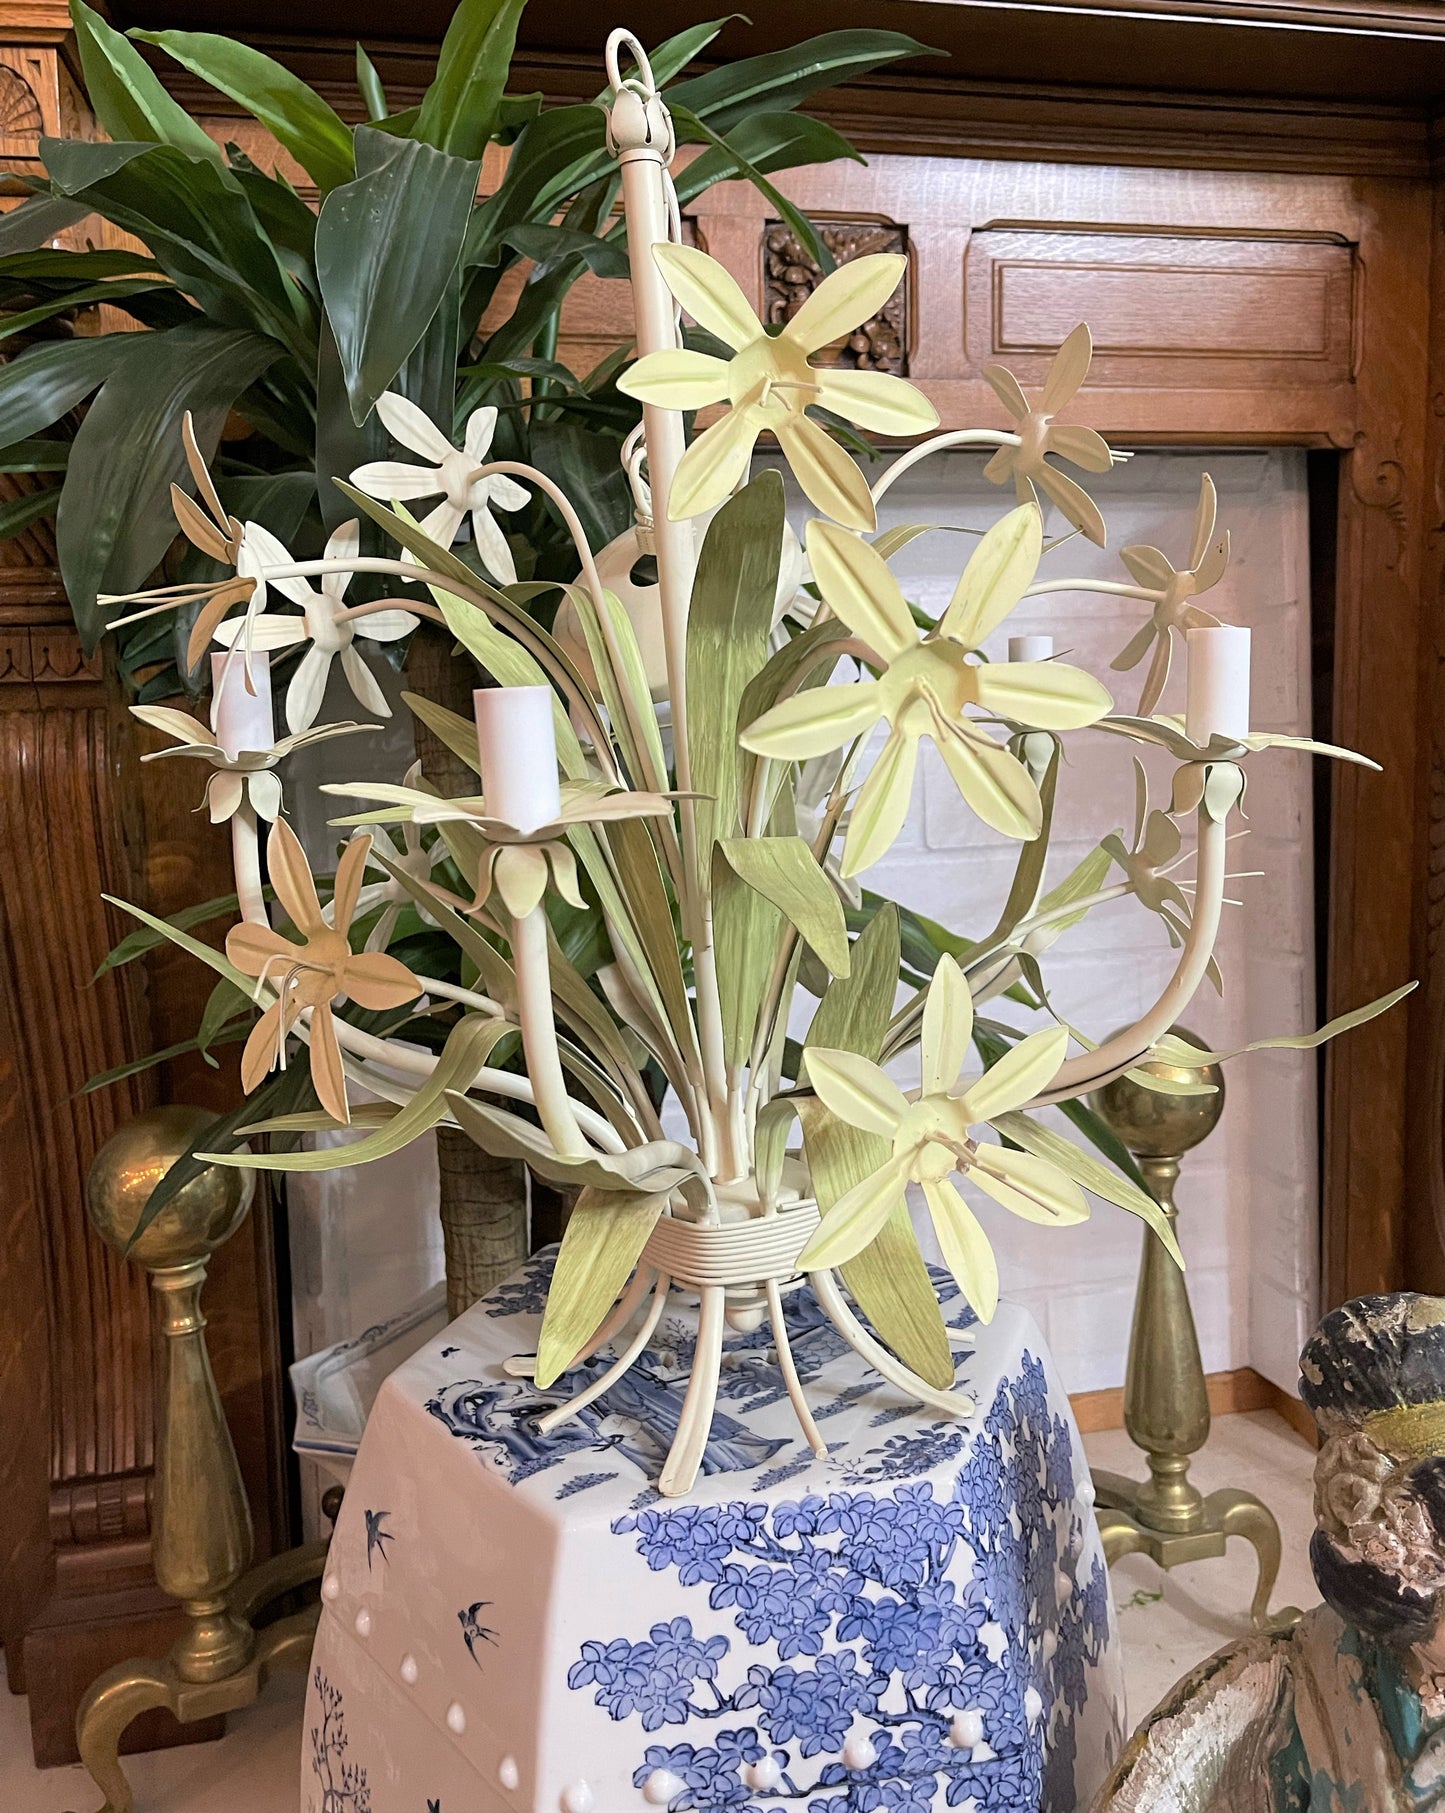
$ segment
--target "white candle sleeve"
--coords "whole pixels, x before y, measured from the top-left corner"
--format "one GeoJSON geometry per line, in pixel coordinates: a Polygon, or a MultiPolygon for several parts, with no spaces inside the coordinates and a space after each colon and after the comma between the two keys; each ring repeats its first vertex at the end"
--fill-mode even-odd
{"type": "Polygon", "coordinates": [[[1190,628],[1186,633],[1188,665],[1186,719],[1186,735],[1197,746],[1206,746],[1213,735],[1237,742],[1250,732],[1250,630],[1234,626],[1190,628]]]}
{"type": "Polygon", "coordinates": [[[1055,651],[1054,639],[1051,635],[1039,634],[1027,634],[1009,637],[1008,650],[1009,662],[1040,662],[1052,659],[1055,651]]]}
{"type": "Polygon", "coordinates": [[[233,758],[243,750],[268,750],[275,741],[274,721],[269,656],[265,651],[252,651],[249,664],[250,689],[247,685],[247,662],[244,648],[234,652],[216,652],[211,655],[212,686],[211,725],[226,756],[233,758]]]}
{"type": "Polygon", "coordinates": [[[552,694],[550,686],[479,688],[473,694],[483,792],[488,813],[528,833],[556,819],[561,809],[552,694]]]}

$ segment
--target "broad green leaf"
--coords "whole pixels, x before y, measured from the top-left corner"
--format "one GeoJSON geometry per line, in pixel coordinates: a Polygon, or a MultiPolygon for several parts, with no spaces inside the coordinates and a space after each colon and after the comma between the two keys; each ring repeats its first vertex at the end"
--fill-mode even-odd
{"type": "Polygon", "coordinates": [[[609,241],[571,227],[548,224],[525,224],[509,228],[502,236],[502,242],[543,268],[573,257],[580,257],[593,273],[602,278],[627,280],[630,268],[625,250],[609,241]]]}
{"type": "Polygon", "coordinates": [[[414,130],[416,139],[454,156],[479,162],[496,128],[524,0],[462,0],[451,18],[440,52],[435,76],[423,99],[414,130]]]}
{"type": "Polygon", "coordinates": [[[716,845],[712,854],[712,898],[715,957],[722,1014],[724,1053],[730,1069],[740,1069],[749,1062],[757,1030],[759,1011],[780,941],[782,914],[766,896],[748,884],[725,858],[722,845],[716,845]]]}
{"type": "Polygon", "coordinates": [[[358,90],[366,107],[369,122],[375,124],[385,119],[390,110],[378,70],[359,41],[356,45],[355,61],[358,90]]]}
{"type": "Polygon", "coordinates": [[[346,383],[353,420],[361,424],[421,339],[447,293],[459,261],[474,201],[480,165],[412,140],[397,139],[366,126],[355,133],[357,179],[332,190],[323,203],[316,229],[316,269],[346,383]]]}
{"type": "Polygon", "coordinates": [[[0,341],[27,330],[58,315],[98,303],[122,306],[128,298],[172,287],[166,279],[127,278],[91,284],[69,292],[63,296],[23,311],[5,314],[0,320],[0,341]]]}
{"type": "Polygon", "coordinates": [[[243,107],[268,130],[314,180],[323,194],[356,175],[351,131],[325,100],[280,63],[244,42],[210,33],[132,30],[130,36],[161,47],[180,64],[243,107]]]}
{"type": "Polygon", "coordinates": [[[670,106],[680,105],[705,118],[715,130],[725,131],[741,120],[763,110],[789,110],[819,91],[835,87],[899,59],[938,54],[910,37],[888,30],[839,30],[817,36],[786,49],[728,63],[672,87],[666,97],[670,106]]]}
{"type": "Polygon", "coordinates": [[[997,1131],[1026,1152],[1049,1162],[1084,1188],[1142,1219],[1162,1242],[1180,1269],[1185,1265],[1170,1221],[1153,1197],[1060,1134],[1018,1110],[997,1115],[991,1123],[997,1131]]]}
{"type": "Polygon", "coordinates": [[[55,513],[61,495],[58,488],[48,487],[0,503],[0,540],[8,540],[21,533],[35,522],[55,513]]]}
{"type": "Polygon", "coordinates": [[[711,847],[714,837],[732,837],[739,829],[739,709],[747,687],[765,665],[781,551],[784,512],[781,474],[766,470],[721,507],[708,528],[699,557],[688,619],[686,664],[689,747],[694,790],[711,797],[697,802],[698,846],[704,888],[711,868],[711,847]]]}
{"type": "Polygon", "coordinates": [[[141,337],[130,333],[40,343],[0,366],[0,443],[9,446],[53,425],[107,379],[141,343],[141,337]]]}
{"type": "Polygon", "coordinates": [[[849,947],[846,922],[840,898],[802,837],[768,837],[719,840],[727,861],[740,878],[779,909],[835,976],[847,976],[849,967],[849,947]]]}
{"type": "Polygon", "coordinates": [[[249,993],[254,984],[228,961],[223,953],[193,938],[177,925],[152,915],[138,906],[104,893],[101,897],[109,904],[135,917],[163,940],[172,943],[205,964],[239,989],[249,993]]]}
{"type": "Polygon", "coordinates": [[[0,450],[0,470],[7,473],[64,471],[68,463],[71,442],[62,440],[38,438],[22,440],[0,450]]]}
{"type": "Polygon", "coordinates": [[[656,1193],[582,1190],[564,1234],[549,1287],[539,1343],[535,1377],[538,1387],[546,1389],[568,1368],[601,1325],[630,1276],[665,1205],[666,1197],[656,1193]]]}
{"type": "Polygon", "coordinates": [[[388,1118],[384,1125],[360,1140],[317,1150],[266,1154],[242,1152],[216,1156],[216,1162],[247,1169],[304,1173],[319,1173],[367,1163],[394,1154],[438,1124],[448,1112],[447,1091],[467,1088],[504,1039],[517,1037],[517,1028],[506,1021],[469,1013],[453,1028],[430,1076],[418,1088],[408,1103],[388,1118]]]}
{"type": "Polygon", "coordinates": [[[581,626],[594,669],[597,673],[614,731],[623,744],[623,753],[636,785],[667,789],[667,762],[643,660],[634,627],[614,593],[603,591],[607,633],[585,586],[568,587],[566,592],[581,626]],[[642,746],[635,740],[640,733],[642,746]]]}
{"type": "MultiPolygon", "coordinates": [[[[178,1042],[121,1064],[89,1078],[77,1093],[82,1095],[93,1093],[179,1057],[201,1049],[198,1039],[193,1037],[178,1042]]],[[[211,1045],[238,1042],[248,1034],[245,1026],[219,1034],[211,1040],[211,1045]]],[[[206,1061],[213,1066],[217,1062],[206,1054],[206,1061]]]]}
{"type": "Polygon", "coordinates": [[[81,0],[69,0],[87,95],[97,120],[113,141],[148,141],[176,146],[194,156],[204,156],[219,165],[224,161],[219,147],[169,94],[133,45],[81,0]]]}
{"type": "MultiPolygon", "coordinates": [[[[906,1205],[901,1199],[874,1242],[841,1268],[844,1281],[877,1334],[919,1377],[942,1390],[953,1386],[955,1370],[937,1297],[917,1246],[906,1205]]],[[[899,949],[897,910],[889,904],[876,914],[854,945],[849,976],[833,980],[814,1017],[804,1046],[855,1051],[874,1062],[879,1058],[897,984],[899,949]]],[[[820,1210],[824,1213],[856,1184],[879,1169],[890,1155],[887,1140],[841,1124],[816,1101],[799,1103],[808,1162],[820,1210]]]]}
{"type": "Polygon", "coordinates": [[[90,211],[87,205],[59,197],[39,193],[17,207],[0,214],[0,258],[37,250],[85,218],[90,211]]]}
{"type": "Polygon", "coordinates": [[[672,107],[681,139],[705,142],[709,148],[687,171],[689,196],[678,198],[684,203],[715,182],[740,177],[748,180],[793,232],[817,267],[826,275],[836,269],[836,261],[814,224],[767,177],[765,171],[850,157],[862,163],[861,155],[834,129],[822,122],[788,114],[754,115],[723,136],[687,108],[672,107]],[[749,155],[756,146],[758,156],[749,155]]]}
{"type": "Polygon", "coordinates": [[[1158,1062],[1194,1067],[1224,1063],[1237,1056],[1265,1049],[1310,1050],[1383,1014],[1415,990],[1419,983],[1411,981],[1368,1004],[1334,1018],[1312,1033],[1265,1037],[1232,1049],[1220,1051],[1201,1050],[1182,1037],[1167,1033],[1155,1042],[1149,1055],[1158,1062]]]}
{"type": "MultiPolygon", "coordinates": [[[[109,971],[134,961],[167,941],[171,930],[188,931],[190,927],[222,917],[233,918],[238,914],[238,902],[235,893],[195,904],[162,921],[160,930],[145,926],[130,934],[113,948],[96,968],[94,980],[98,980],[109,971]]],[[[268,887],[264,896],[269,900],[272,896],[268,887]]]]}
{"type": "Polygon", "coordinates": [[[642,1187],[665,1196],[684,1182],[702,1175],[697,1155],[678,1142],[665,1139],[648,1142],[615,1155],[595,1152],[577,1157],[558,1154],[543,1129],[516,1115],[451,1091],[447,1104],[458,1124],[479,1145],[494,1156],[522,1159],[545,1180],[563,1184],[575,1184],[604,1193],[633,1191],[642,1187]]]}
{"type": "Polygon", "coordinates": [[[138,343],[103,386],[75,438],[57,520],[57,553],[83,645],[93,649],[105,627],[96,600],[101,587],[125,593],[143,584],[177,534],[169,490],[173,482],[191,488],[181,438],[181,421],[188,409],[195,416],[197,439],[206,458],[217,444],[226,413],[235,397],[282,355],[278,342],[252,333],[199,325],[135,337],[138,343]]]}
{"type": "MultiPolygon", "coordinates": [[[[654,81],[659,89],[672,80],[713,41],[727,24],[736,19],[743,19],[745,15],[734,13],[689,28],[666,40],[647,54],[654,81]]],[[[614,99],[614,91],[609,85],[597,95],[596,104],[600,107],[609,107],[614,99]]]]}
{"type": "Polygon", "coordinates": [[[647,972],[663,1005],[668,1026],[685,1061],[696,1058],[696,1040],[679,953],[677,931],[652,836],[641,820],[620,820],[606,828],[606,838],[630,920],[645,953],[647,972]]]}
{"type": "Polygon", "coordinates": [[[209,1051],[230,1023],[243,1013],[249,1019],[253,1004],[250,994],[224,978],[219,978],[214,986],[203,1011],[196,1035],[196,1047],[210,1062],[209,1051]]]}
{"type": "Polygon", "coordinates": [[[496,263],[501,251],[501,236],[510,226],[526,221],[549,221],[560,204],[589,181],[606,172],[610,161],[605,150],[605,117],[600,109],[588,103],[547,109],[523,131],[511,153],[505,175],[495,194],[472,213],[462,262],[469,268],[496,263]]]}

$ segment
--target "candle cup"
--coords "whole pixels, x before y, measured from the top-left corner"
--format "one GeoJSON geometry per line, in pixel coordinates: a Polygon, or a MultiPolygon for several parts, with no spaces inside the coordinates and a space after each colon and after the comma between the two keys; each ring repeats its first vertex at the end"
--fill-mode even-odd
{"type": "Polygon", "coordinates": [[[249,661],[250,689],[247,685],[247,658],[244,650],[211,654],[212,686],[211,725],[225,754],[233,759],[243,750],[268,750],[275,741],[272,693],[268,653],[254,650],[249,661]]]}
{"type": "Polygon", "coordinates": [[[527,833],[558,818],[561,808],[552,690],[546,686],[479,688],[473,694],[483,792],[489,814],[527,833]]]}
{"type": "Polygon", "coordinates": [[[1054,637],[1044,634],[1026,634],[1010,637],[1008,644],[1008,658],[1010,662],[1040,662],[1052,659],[1055,651],[1054,637]]]}
{"type": "Polygon", "coordinates": [[[1250,732],[1250,630],[1236,626],[1194,627],[1185,632],[1188,660],[1186,734],[1191,742],[1203,748],[1215,735],[1238,743],[1250,732]]]}

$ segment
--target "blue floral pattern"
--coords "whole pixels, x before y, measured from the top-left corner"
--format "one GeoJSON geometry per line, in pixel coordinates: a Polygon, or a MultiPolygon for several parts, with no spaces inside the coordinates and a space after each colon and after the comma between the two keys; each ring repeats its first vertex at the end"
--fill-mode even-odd
{"type": "Polygon", "coordinates": [[[729,1615],[738,1636],[700,1634],[685,1611],[637,1638],[624,1634],[584,1642],[567,1680],[617,1721],[636,1721],[644,1738],[633,1782],[676,1781],[670,1808],[761,1813],[782,1803],[810,1813],[919,1813],[946,1806],[978,1813],[1073,1813],[1076,1719],[1083,1706],[1087,1673],[1109,1639],[1109,1587],[1100,1559],[1079,1579],[1086,1534],[1075,1500],[1075,1449],[1068,1424],[1050,1411],[1044,1366],[1026,1351],[1018,1376],[1001,1384],[973,1437],[956,1424],[911,1425],[856,1459],[839,1489],[782,1502],[742,1498],[719,1504],[641,1504],[612,1524],[654,1572],[672,1572],[680,1590],[729,1615]],[[689,1741],[666,1741],[667,1728],[687,1727],[689,1741]],[[966,1746],[980,1720],[984,1739],[966,1746]]]}

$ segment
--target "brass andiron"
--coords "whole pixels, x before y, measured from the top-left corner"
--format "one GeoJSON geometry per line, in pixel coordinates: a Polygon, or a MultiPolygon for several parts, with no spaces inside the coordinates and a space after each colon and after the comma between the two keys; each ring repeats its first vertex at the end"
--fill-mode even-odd
{"type": "MultiPolygon", "coordinates": [[[[1271,1618],[1267,1607],[1280,1565],[1281,1537],[1275,1517],[1253,1493],[1226,1487],[1204,1496],[1189,1478],[1190,1461],[1208,1439],[1211,1420],[1206,1381],[1185,1277],[1158,1240],[1145,1231],[1126,1371],[1124,1428],[1148,1460],[1149,1476],[1143,1482],[1099,1469],[1094,1472],[1099,1527],[1109,1565],[1128,1553],[1146,1553],[1161,1569],[1224,1554],[1229,1536],[1244,1537],[1258,1555],[1258,1577],[1250,1614],[1256,1628],[1266,1629],[1295,1622],[1301,1614],[1291,1607],[1271,1618]]],[[[1122,1076],[1091,1095],[1090,1103],[1135,1157],[1150,1190],[1172,1223],[1178,1216],[1174,1193],[1182,1157],[1214,1131],[1224,1107],[1224,1080],[1218,1065],[1195,1067],[1149,1062],[1148,1071],[1172,1080],[1214,1084],[1215,1094],[1183,1095],[1157,1093],[1122,1076]]],[[[1202,1042],[1179,1026],[1172,1031],[1202,1048],[1202,1042]]]]}
{"type": "MultiPolygon", "coordinates": [[[[96,1678],[77,1711],[77,1740],[82,1761],[106,1798],[102,1813],[131,1813],[134,1799],[118,1757],[122,1733],[146,1709],[165,1706],[183,1724],[238,1710],[254,1703],[271,1669],[286,1665],[306,1666],[317,1614],[307,1609],[256,1631],[251,1620],[271,1601],[320,1575],[325,1545],[289,1551],[247,1573],[252,1554],[252,1523],[239,1468],[207,1353],[200,1299],[210,1255],[237,1230],[250,1208],[255,1183],[250,1171],[205,1167],[174,1196],[127,1254],[150,1273],[160,1307],[166,1361],[157,1449],[153,1536],[154,1569],[160,1587],[181,1602],[190,1624],[165,1659],[139,1658],[120,1663],[96,1678]]],[[[96,1155],[87,1182],[87,1211],[98,1234],[123,1254],[153,1186],[214,1116],[194,1107],[170,1106],[147,1111],[120,1128],[96,1155]]]]}

